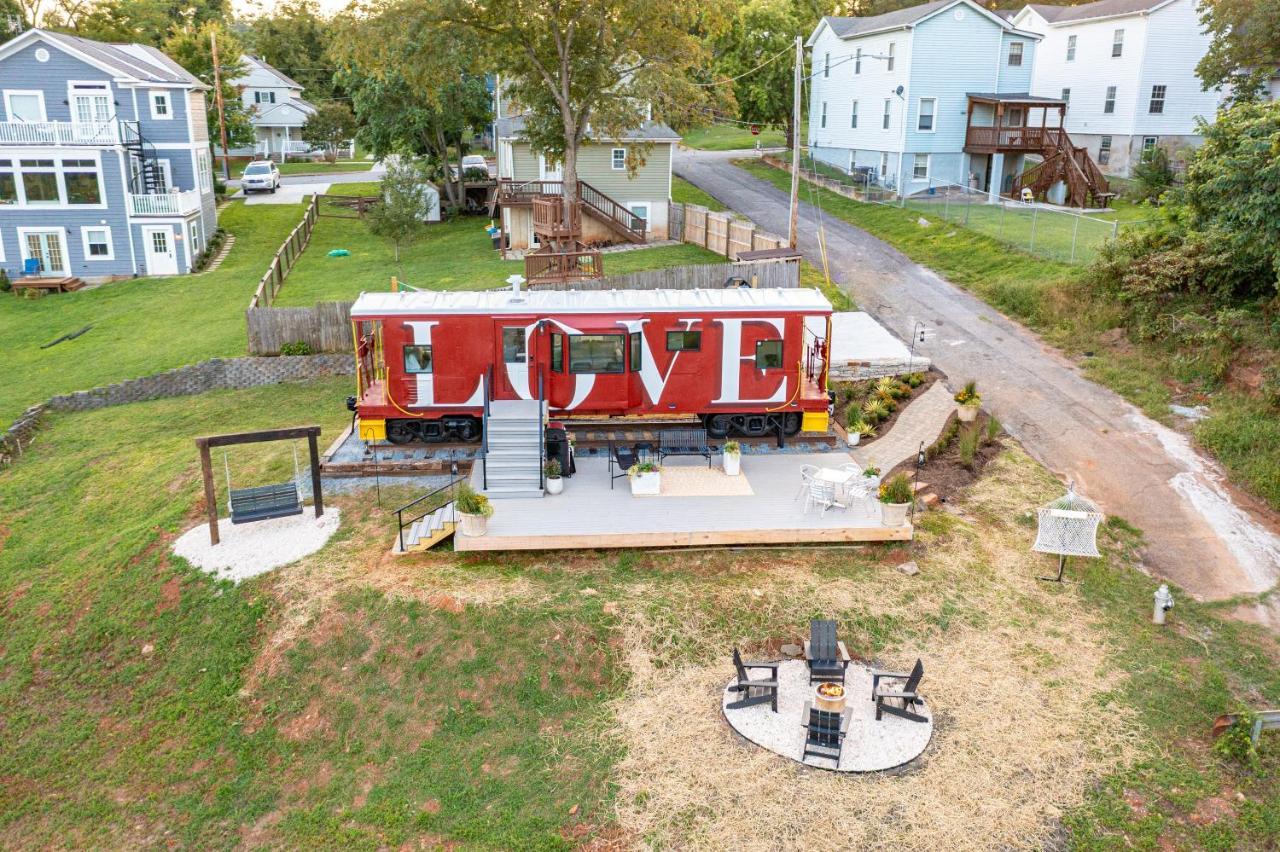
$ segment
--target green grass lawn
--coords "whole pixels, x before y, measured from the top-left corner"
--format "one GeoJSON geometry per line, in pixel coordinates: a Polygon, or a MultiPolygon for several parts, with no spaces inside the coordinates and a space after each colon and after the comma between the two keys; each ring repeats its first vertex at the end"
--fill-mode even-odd
{"type": "MultiPolygon", "coordinates": [[[[358,159],[356,160],[340,160],[334,163],[293,160],[277,165],[281,175],[287,176],[357,172],[370,170],[374,165],[372,161],[358,159]]],[[[240,179],[245,167],[253,158],[242,157],[230,159],[230,171],[232,179],[240,179]]]]}
{"type": "MultiPolygon", "coordinates": [[[[373,492],[328,496],[343,525],[325,549],[299,563],[238,585],[213,581],[170,553],[171,538],[199,522],[200,485],[194,435],[318,422],[329,437],[347,423],[348,378],[150,402],[52,418],[40,439],[0,480],[0,719],[0,846],[14,847],[389,848],[546,849],[752,845],[761,822],[813,842],[813,832],[875,843],[893,814],[926,807],[948,819],[895,826],[895,839],[919,848],[958,848],[981,823],[995,845],[1095,849],[1265,849],[1280,832],[1280,738],[1269,734],[1253,769],[1210,752],[1208,726],[1220,711],[1280,703],[1276,644],[1258,628],[1222,618],[1222,609],[1180,597],[1167,628],[1147,623],[1154,581],[1135,570],[1137,533],[1115,518],[1102,528],[1103,559],[1073,562],[1069,586],[1034,582],[1049,560],[1027,552],[1034,532],[1028,511],[1062,487],[1023,454],[1009,448],[970,492],[953,497],[958,511],[925,514],[914,546],[677,553],[600,552],[386,555],[394,528],[388,511],[409,493],[384,479],[381,508],[373,492]],[[805,811],[831,793],[831,776],[788,766],[730,738],[716,703],[731,674],[729,648],[769,657],[817,616],[837,618],[842,638],[861,656],[899,665],[926,658],[924,693],[941,720],[925,758],[908,773],[847,779],[858,790],[812,825],[805,811]],[[909,553],[921,572],[907,579],[892,567],[909,553]]],[[[293,473],[288,445],[232,448],[228,458],[238,486],[276,481],[293,473]]]]}
{"type": "Polygon", "coordinates": [[[719,212],[726,210],[725,206],[718,201],[712,196],[680,177],[673,175],[671,191],[673,202],[700,205],[705,207],[712,211],[719,212]]]}
{"type": "Polygon", "coordinates": [[[0,347],[9,369],[9,377],[0,384],[0,421],[7,424],[26,407],[54,395],[92,387],[196,362],[210,357],[243,355],[246,343],[244,311],[273,253],[302,216],[302,205],[257,205],[249,207],[234,201],[220,211],[220,226],[236,236],[236,243],[220,268],[207,274],[121,281],[88,290],[30,300],[0,293],[0,347]],[[92,323],[93,328],[79,338],[48,349],[39,346],[92,323]]]}
{"type": "Polygon", "coordinates": [[[683,136],[683,144],[691,148],[717,151],[754,149],[757,140],[764,147],[779,147],[785,144],[785,135],[781,129],[764,128],[758,136],[752,135],[748,127],[733,125],[712,125],[707,127],[690,130],[683,136]]]}

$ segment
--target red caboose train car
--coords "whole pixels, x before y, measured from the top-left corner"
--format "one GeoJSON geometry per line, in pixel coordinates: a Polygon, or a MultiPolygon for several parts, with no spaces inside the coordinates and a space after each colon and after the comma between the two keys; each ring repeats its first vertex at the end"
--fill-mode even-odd
{"type": "Polygon", "coordinates": [[[610,416],[699,416],[712,436],[788,434],[828,429],[826,367],[832,305],[815,289],[703,289],[693,290],[518,291],[365,293],[353,304],[352,316],[357,358],[359,436],[365,440],[414,441],[473,440],[479,437],[486,400],[545,400],[550,415],[559,419],[610,416]]]}

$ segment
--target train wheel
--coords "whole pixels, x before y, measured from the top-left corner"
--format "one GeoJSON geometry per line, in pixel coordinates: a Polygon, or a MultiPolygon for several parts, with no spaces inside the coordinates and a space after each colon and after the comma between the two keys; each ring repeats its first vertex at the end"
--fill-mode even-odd
{"type": "Polygon", "coordinates": [[[394,444],[404,444],[414,440],[417,436],[417,430],[415,426],[411,421],[401,420],[392,420],[387,423],[387,440],[394,444]]]}
{"type": "Polygon", "coordinates": [[[793,412],[783,416],[783,429],[784,435],[789,436],[797,434],[800,430],[802,422],[802,415],[793,412]]]}
{"type": "Polygon", "coordinates": [[[709,436],[716,438],[723,438],[727,436],[733,424],[730,415],[718,414],[709,416],[705,419],[705,427],[709,436]]]}
{"type": "Polygon", "coordinates": [[[454,429],[457,436],[460,441],[469,442],[477,440],[480,436],[481,430],[480,424],[473,418],[455,424],[454,429]]]}

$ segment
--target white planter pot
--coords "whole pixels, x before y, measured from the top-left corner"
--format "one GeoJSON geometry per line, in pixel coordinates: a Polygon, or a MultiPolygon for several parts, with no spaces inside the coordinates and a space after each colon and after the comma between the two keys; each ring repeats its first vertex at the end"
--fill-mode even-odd
{"type": "Polygon", "coordinates": [[[906,517],[910,504],[908,503],[892,504],[881,503],[882,519],[882,525],[889,527],[900,527],[906,524],[906,517]]]}
{"type": "Polygon", "coordinates": [[[956,410],[958,421],[967,423],[975,420],[980,409],[979,405],[958,405],[956,410]]]}
{"type": "Polygon", "coordinates": [[[459,531],[461,535],[472,537],[479,537],[484,536],[487,532],[487,517],[483,515],[479,515],[459,513],[459,531]]]}
{"type": "Polygon", "coordinates": [[[859,432],[852,432],[847,432],[846,441],[848,447],[856,447],[860,442],[861,436],[859,432]]]}
{"type": "Polygon", "coordinates": [[[726,475],[731,476],[739,476],[741,468],[741,453],[725,453],[723,456],[723,468],[726,475]]]}
{"type": "Polygon", "coordinates": [[[636,474],[629,477],[632,496],[658,496],[660,492],[660,472],[655,471],[636,474]]]}
{"type": "Polygon", "coordinates": [[[564,486],[564,482],[563,477],[548,477],[546,480],[546,492],[550,495],[557,495],[563,492],[564,486]]]}

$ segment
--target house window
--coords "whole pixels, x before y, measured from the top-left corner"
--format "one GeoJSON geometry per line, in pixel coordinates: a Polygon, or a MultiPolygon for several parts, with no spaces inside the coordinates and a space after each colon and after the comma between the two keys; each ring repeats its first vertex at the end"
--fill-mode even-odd
{"type": "Polygon", "coordinates": [[[825,54],[824,61],[824,69],[823,74],[824,78],[829,78],[830,74],[830,54],[829,52],[825,54]]]}
{"type": "Polygon", "coordinates": [[[43,91],[35,90],[6,90],[5,94],[5,108],[8,121],[25,123],[42,122],[46,120],[43,91]]]}
{"type": "Polygon", "coordinates": [[[826,128],[827,124],[827,102],[823,101],[821,105],[820,128],[826,128]]]}
{"type": "Polygon", "coordinates": [[[774,369],[783,367],[783,340],[759,340],[756,345],[755,362],[757,369],[774,369]]]}
{"type": "Polygon", "coordinates": [[[926,132],[930,132],[934,131],[934,119],[936,107],[936,98],[921,98],[919,102],[918,130],[926,132]]]}
{"type": "Polygon", "coordinates": [[[159,120],[168,120],[172,118],[170,106],[169,93],[164,91],[152,91],[150,95],[151,115],[152,119],[159,120]]]}
{"type": "Polygon", "coordinates": [[[12,205],[18,202],[16,175],[12,168],[12,160],[0,160],[0,205],[12,205]]]}
{"type": "Polygon", "coordinates": [[[1077,35],[1070,35],[1067,40],[1066,59],[1067,62],[1072,62],[1076,59],[1077,35]]]}
{"type": "Polygon", "coordinates": [[[891,99],[884,99],[884,106],[882,120],[882,129],[888,130],[890,126],[891,108],[891,99]]]}
{"type": "Polygon", "coordinates": [[[564,336],[561,334],[553,334],[551,340],[551,368],[552,372],[563,373],[564,344],[564,336]]]}
{"type": "Polygon", "coordinates": [[[198,219],[190,222],[188,228],[189,250],[192,257],[199,253],[203,247],[200,223],[198,219]]]}
{"type": "Polygon", "coordinates": [[[1153,136],[1143,137],[1142,144],[1142,158],[1145,160],[1150,156],[1151,152],[1155,150],[1158,141],[1158,137],[1153,136]]]}
{"type": "Polygon", "coordinates": [[[62,160],[64,181],[66,189],[66,203],[70,205],[96,205],[102,203],[95,160],[62,160]]]}
{"type": "Polygon", "coordinates": [[[502,335],[503,359],[505,363],[520,363],[526,361],[526,338],[525,329],[521,327],[503,328],[502,335]]]}
{"type": "Polygon", "coordinates": [[[1117,86],[1109,86],[1106,90],[1106,96],[1104,102],[1103,114],[1113,114],[1115,110],[1117,86]]]}
{"type": "Polygon", "coordinates": [[[403,347],[404,371],[409,374],[428,374],[432,372],[432,347],[428,345],[408,344],[403,347]]]}
{"type": "Polygon", "coordinates": [[[851,128],[857,129],[858,123],[858,100],[852,101],[851,118],[851,128]]]}
{"type": "Polygon", "coordinates": [[[276,93],[273,91],[258,90],[254,92],[255,103],[260,104],[264,103],[273,104],[276,102],[276,93]]]}
{"type": "Polygon", "coordinates": [[[1105,135],[1100,138],[1100,143],[1098,161],[1098,165],[1108,165],[1112,144],[1112,136],[1105,135]]]}
{"type": "Polygon", "coordinates": [[[1015,41],[1009,43],[1008,65],[1016,67],[1022,65],[1024,44],[1019,41],[1015,41]]]}
{"type": "Polygon", "coordinates": [[[648,221],[650,214],[650,205],[647,203],[628,203],[627,208],[634,220],[640,220],[631,222],[631,227],[635,230],[641,230],[648,221]]]}
{"type": "Polygon", "coordinates": [[[54,160],[32,159],[20,161],[22,184],[27,205],[43,204],[48,205],[58,205],[61,201],[58,188],[57,174],[54,160]]]}
{"type": "Polygon", "coordinates": [[[207,191],[212,189],[212,171],[210,153],[204,149],[197,152],[197,166],[200,190],[207,191]]]}
{"type": "Polygon", "coordinates": [[[914,155],[913,168],[913,179],[918,180],[927,180],[929,176],[929,169],[930,155],[926,153],[918,153],[914,155]]]}
{"type": "Polygon", "coordinates": [[[613,148],[611,154],[611,165],[613,170],[624,170],[626,167],[626,148],[613,148]]]}
{"type": "Polygon", "coordinates": [[[1123,52],[1124,34],[1124,29],[1116,29],[1113,34],[1112,57],[1121,57],[1123,52]]]}
{"type": "Polygon", "coordinates": [[[569,339],[570,372],[576,374],[616,374],[624,372],[624,336],[611,334],[585,334],[583,335],[571,335],[569,339]]]}
{"type": "Polygon", "coordinates": [[[862,64],[862,48],[857,48],[855,52],[855,57],[854,74],[860,76],[862,64]]]}
{"type": "Polygon", "coordinates": [[[82,235],[84,254],[87,260],[113,260],[113,248],[110,227],[82,227],[82,235]]]}
{"type": "Polygon", "coordinates": [[[641,371],[643,345],[642,334],[638,332],[634,332],[629,335],[629,348],[630,372],[637,372],[641,371]]]}
{"type": "Polygon", "coordinates": [[[669,331],[666,335],[666,350],[670,352],[691,351],[700,351],[701,345],[701,331],[669,331]]]}
{"type": "Polygon", "coordinates": [[[1065,102],[1069,102],[1070,98],[1070,88],[1063,88],[1061,91],[1061,99],[1065,102]]]}
{"type": "Polygon", "coordinates": [[[1019,127],[1024,126],[1024,112],[1022,107],[1011,107],[1004,115],[1004,126],[1009,127],[1019,127]]]}
{"type": "Polygon", "coordinates": [[[1149,106],[1149,113],[1154,114],[1162,114],[1164,110],[1166,92],[1168,88],[1164,85],[1153,85],[1152,88],[1149,106]]]}
{"type": "Polygon", "coordinates": [[[891,41],[888,45],[886,71],[894,71],[895,49],[895,43],[891,41]]]}
{"type": "Polygon", "coordinates": [[[887,176],[888,164],[888,152],[881,152],[879,168],[879,175],[882,181],[887,176]]]}

